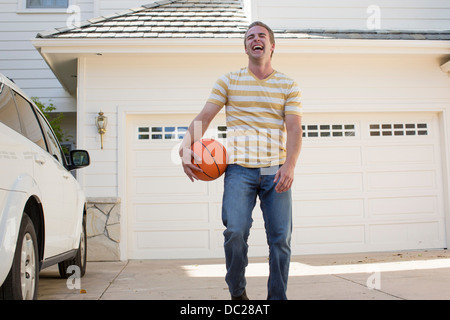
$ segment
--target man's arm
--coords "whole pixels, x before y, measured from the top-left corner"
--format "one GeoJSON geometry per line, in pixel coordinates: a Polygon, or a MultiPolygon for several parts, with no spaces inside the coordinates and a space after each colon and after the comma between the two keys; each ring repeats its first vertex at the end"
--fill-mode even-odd
{"type": "Polygon", "coordinates": [[[277,172],[275,176],[274,182],[278,181],[275,190],[280,193],[288,190],[291,188],[294,178],[294,174],[296,163],[298,159],[301,149],[302,143],[302,117],[297,115],[289,114],[285,116],[285,120],[287,133],[286,152],[287,150],[286,161],[280,168],[277,172]]]}
{"type": "Polygon", "coordinates": [[[190,149],[192,144],[196,141],[202,138],[205,132],[208,128],[211,122],[218,113],[220,111],[221,107],[211,102],[207,102],[202,110],[194,119],[191,123],[185,136],[181,144],[179,151],[180,156],[182,160],[182,164],[184,171],[191,181],[198,180],[193,171],[202,171],[201,169],[191,163],[192,157],[200,157],[194,154],[190,149]]]}

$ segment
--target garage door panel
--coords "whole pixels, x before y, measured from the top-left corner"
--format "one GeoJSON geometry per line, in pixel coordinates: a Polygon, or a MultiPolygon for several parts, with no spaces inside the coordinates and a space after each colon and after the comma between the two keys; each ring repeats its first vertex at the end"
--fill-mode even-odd
{"type": "Polygon", "coordinates": [[[302,152],[301,159],[301,165],[313,166],[340,165],[361,165],[361,147],[343,146],[341,147],[329,147],[325,148],[321,147],[305,147],[302,152]]]}
{"type": "Polygon", "coordinates": [[[330,219],[328,218],[336,219],[354,217],[352,218],[363,217],[364,213],[364,199],[322,199],[318,200],[308,200],[298,201],[294,203],[294,218],[300,220],[294,222],[300,226],[304,219],[330,219]]]}
{"type": "Polygon", "coordinates": [[[139,249],[166,249],[170,250],[185,249],[207,249],[209,246],[209,234],[208,230],[192,230],[188,231],[178,230],[159,230],[157,231],[144,231],[136,233],[137,247],[139,249]]]}
{"type": "Polygon", "coordinates": [[[437,197],[433,196],[416,196],[414,197],[379,198],[372,198],[368,200],[369,217],[378,218],[389,218],[394,219],[417,216],[418,215],[433,216],[438,215],[439,211],[437,197]]]}
{"type": "Polygon", "coordinates": [[[399,164],[403,166],[405,165],[412,164],[435,165],[436,160],[434,155],[435,151],[433,145],[407,146],[401,145],[395,145],[391,146],[375,146],[367,147],[367,165],[372,166],[399,164]]]}
{"type": "Polygon", "coordinates": [[[391,223],[387,224],[371,225],[368,232],[369,236],[369,243],[373,245],[379,245],[395,243],[402,248],[421,248],[424,246],[440,246],[443,239],[442,238],[441,228],[438,222],[434,221],[428,222],[406,223],[391,223]]]}
{"type": "Polygon", "coordinates": [[[324,226],[298,227],[295,231],[294,237],[296,245],[320,245],[327,244],[331,245],[349,243],[364,243],[364,225],[326,225],[324,226]]]}
{"type": "Polygon", "coordinates": [[[210,235],[209,230],[167,230],[161,229],[157,231],[135,231],[130,239],[131,239],[129,254],[132,256],[142,259],[162,259],[171,257],[190,258],[200,258],[206,256],[211,249],[210,246],[210,235]]]}
{"type": "Polygon", "coordinates": [[[300,174],[296,180],[293,188],[294,192],[311,192],[326,191],[330,192],[357,191],[362,191],[362,173],[338,173],[330,172],[328,173],[306,174],[300,174]]]}
{"type": "Polygon", "coordinates": [[[143,169],[147,168],[155,170],[161,168],[170,168],[172,169],[175,165],[173,161],[171,152],[171,148],[166,148],[161,147],[159,148],[152,148],[152,150],[137,150],[135,153],[135,169],[143,169]]]}
{"type": "Polygon", "coordinates": [[[391,190],[410,190],[423,189],[427,190],[436,188],[436,172],[432,171],[409,171],[397,172],[394,171],[390,172],[370,172],[367,174],[368,186],[368,191],[391,190]]]}
{"type": "Polygon", "coordinates": [[[155,203],[137,204],[133,207],[135,211],[135,222],[139,223],[164,224],[165,223],[173,225],[175,223],[182,225],[187,222],[196,223],[208,223],[208,210],[209,206],[208,203],[188,203],[155,203]]]}
{"type": "Polygon", "coordinates": [[[131,191],[140,196],[169,195],[175,197],[178,195],[187,195],[185,194],[200,196],[206,196],[208,193],[208,188],[206,184],[202,183],[193,183],[185,177],[171,177],[167,176],[165,177],[151,176],[149,177],[136,177],[134,180],[131,191]]]}

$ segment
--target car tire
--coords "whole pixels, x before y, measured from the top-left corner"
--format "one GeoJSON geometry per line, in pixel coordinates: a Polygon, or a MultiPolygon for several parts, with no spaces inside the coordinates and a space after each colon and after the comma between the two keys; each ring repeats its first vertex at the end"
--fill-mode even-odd
{"type": "Polygon", "coordinates": [[[24,211],[20,227],[12,266],[8,275],[0,289],[0,297],[6,300],[33,300],[37,299],[37,294],[39,278],[39,269],[38,250],[36,233],[33,223],[27,214],[24,211]]]}
{"type": "Polygon", "coordinates": [[[86,216],[84,213],[82,224],[82,231],[80,237],[80,243],[76,254],[74,258],[63,261],[58,264],[59,273],[62,278],[67,279],[75,274],[73,270],[74,269],[68,270],[69,266],[74,266],[78,267],[79,273],[76,273],[77,276],[82,277],[84,276],[86,271],[87,249],[87,244],[86,221],[86,216]]]}

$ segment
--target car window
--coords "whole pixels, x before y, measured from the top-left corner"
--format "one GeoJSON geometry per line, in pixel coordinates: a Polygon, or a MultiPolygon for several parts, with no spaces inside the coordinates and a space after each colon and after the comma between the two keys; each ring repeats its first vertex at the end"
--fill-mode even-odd
{"type": "Polygon", "coordinates": [[[65,159],[61,148],[53,132],[48,123],[41,114],[37,112],[38,117],[42,126],[43,130],[47,140],[49,152],[52,156],[56,159],[64,166],[66,165],[65,159]]]}
{"type": "Polygon", "coordinates": [[[47,151],[45,142],[41,128],[30,103],[20,95],[13,91],[17,107],[22,123],[23,128],[22,133],[27,138],[35,143],[43,149],[47,151]]]}
{"type": "Polygon", "coordinates": [[[5,83],[0,82],[0,121],[12,129],[22,134],[19,118],[15,104],[10,91],[9,87],[4,84],[5,83]]]}

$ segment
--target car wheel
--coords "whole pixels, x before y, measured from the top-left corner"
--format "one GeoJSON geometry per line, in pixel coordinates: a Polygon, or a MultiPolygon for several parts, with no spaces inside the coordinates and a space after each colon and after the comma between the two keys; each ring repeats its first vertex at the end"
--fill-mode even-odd
{"type": "Polygon", "coordinates": [[[15,251],[12,267],[0,290],[0,296],[7,300],[33,300],[37,298],[37,294],[39,275],[38,250],[37,243],[37,239],[34,226],[28,215],[24,212],[22,219],[15,251]]]}
{"type": "Polygon", "coordinates": [[[69,266],[78,266],[79,270],[78,276],[83,277],[86,271],[87,249],[87,245],[86,222],[86,215],[83,215],[82,228],[79,247],[76,254],[74,258],[63,261],[58,264],[59,273],[61,277],[66,279],[73,275],[73,269],[71,273],[67,270],[69,266]]]}

